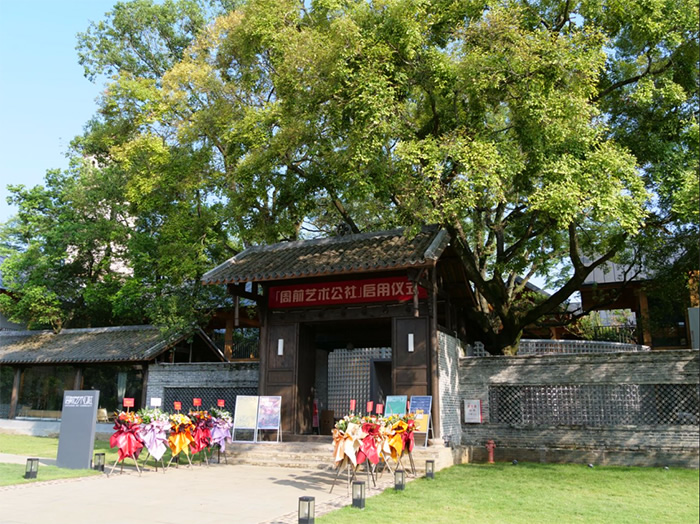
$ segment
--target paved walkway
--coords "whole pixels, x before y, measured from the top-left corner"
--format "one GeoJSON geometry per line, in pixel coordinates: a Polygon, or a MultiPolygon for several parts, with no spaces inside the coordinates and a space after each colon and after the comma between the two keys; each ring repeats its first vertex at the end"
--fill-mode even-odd
{"type": "MultiPolygon", "coordinates": [[[[312,470],[235,465],[197,466],[172,468],[167,471],[148,469],[139,476],[135,470],[124,468],[124,473],[119,474],[119,468],[111,475],[52,481],[0,487],[0,524],[122,524],[138,522],[153,524],[181,524],[189,521],[205,524],[223,523],[252,524],[266,523],[293,524],[297,522],[297,508],[299,496],[314,496],[317,516],[350,504],[351,499],[343,474],[338,480],[332,494],[328,493],[336,473],[324,469],[312,470]]],[[[393,485],[393,477],[387,472],[378,483],[378,489],[368,490],[371,496],[393,485]]],[[[26,463],[26,457],[0,454],[0,462],[26,463]]],[[[40,464],[54,464],[55,460],[41,459],[40,464]]]]}

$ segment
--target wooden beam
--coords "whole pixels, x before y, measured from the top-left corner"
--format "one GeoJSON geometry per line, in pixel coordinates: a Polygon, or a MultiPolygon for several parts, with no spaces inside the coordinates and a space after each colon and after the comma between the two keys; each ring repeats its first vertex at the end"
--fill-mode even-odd
{"type": "Polygon", "coordinates": [[[149,408],[148,401],[148,392],[147,390],[149,374],[149,363],[146,362],[141,365],[142,373],[142,380],[141,403],[141,408],[149,408]]]}
{"type": "Polygon", "coordinates": [[[230,361],[232,357],[233,339],[233,331],[235,322],[234,319],[227,318],[226,323],[224,342],[224,355],[227,360],[230,361]]]}
{"type": "Polygon", "coordinates": [[[432,284],[430,298],[433,310],[430,318],[429,331],[429,338],[430,342],[429,353],[430,387],[430,391],[433,398],[432,412],[433,436],[437,439],[441,438],[441,415],[440,411],[441,407],[440,391],[439,352],[439,344],[437,330],[437,293],[438,289],[437,280],[437,270],[434,265],[432,272],[432,284]]]}
{"type": "Polygon", "coordinates": [[[78,367],[76,369],[74,380],[74,385],[73,389],[76,390],[80,390],[82,389],[83,381],[83,372],[82,368],[78,367]]]}
{"type": "MultiPolygon", "coordinates": [[[[245,290],[245,284],[228,284],[227,287],[228,292],[232,295],[238,297],[246,298],[257,302],[263,299],[263,295],[259,294],[256,292],[249,292],[245,290]]],[[[253,290],[257,290],[257,286],[254,282],[252,285],[253,290]]]]}
{"type": "Polygon", "coordinates": [[[13,383],[8,417],[10,419],[14,419],[16,416],[19,394],[20,385],[22,372],[22,369],[18,367],[15,370],[13,383]]]}

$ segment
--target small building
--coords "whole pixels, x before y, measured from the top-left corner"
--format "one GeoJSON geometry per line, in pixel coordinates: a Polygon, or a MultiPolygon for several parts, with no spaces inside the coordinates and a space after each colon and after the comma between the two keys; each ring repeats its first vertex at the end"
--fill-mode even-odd
{"type": "MultiPolygon", "coordinates": [[[[640,267],[629,267],[610,262],[603,266],[595,268],[579,288],[583,309],[602,312],[625,311],[633,318],[631,339],[638,344],[649,346],[653,349],[684,349],[691,348],[691,323],[692,319],[682,297],[675,297],[671,300],[661,303],[657,294],[649,292],[655,285],[654,276],[640,267]]],[[[630,326],[622,326],[622,330],[629,331],[630,326]]]]}
{"type": "Polygon", "coordinates": [[[311,433],[314,399],[323,411],[332,411],[337,419],[347,413],[349,399],[355,399],[360,411],[366,400],[381,404],[388,395],[431,395],[434,436],[439,438],[442,412],[459,420],[459,406],[451,405],[443,411],[441,385],[457,382],[440,379],[451,370],[440,349],[449,341],[453,350],[466,333],[464,306],[473,300],[461,261],[451,247],[449,233],[436,227],[425,227],[413,234],[400,229],[389,231],[283,243],[249,248],[205,274],[202,283],[210,285],[225,285],[233,296],[257,302],[261,328],[259,394],[282,396],[282,431],[302,434],[311,433]]]}
{"type": "Polygon", "coordinates": [[[60,418],[64,390],[93,389],[100,390],[100,407],[111,413],[121,407],[123,397],[135,398],[135,410],[147,405],[146,397],[149,365],[163,362],[224,362],[223,354],[203,331],[199,330],[189,335],[164,336],[155,326],[124,326],[77,329],[65,329],[57,334],[50,331],[0,331],[0,418],[60,418]]]}

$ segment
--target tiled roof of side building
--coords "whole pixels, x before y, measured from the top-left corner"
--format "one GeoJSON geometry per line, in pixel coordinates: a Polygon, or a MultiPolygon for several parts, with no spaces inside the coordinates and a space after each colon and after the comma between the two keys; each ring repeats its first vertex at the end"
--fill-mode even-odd
{"type": "Polygon", "coordinates": [[[180,338],[165,339],[159,329],[153,326],[125,326],[121,327],[88,328],[84,329],[65,329],[58,334],[48,331],[0,331],[0,365],[9,364],[55,364],[146,361],[151,359],[164,351],[180,338]]]}
{"type": "Polygon", "coordinates": [[[206,273],[202,278],[203,284],[220,284],[282,280],[315,276],[351,274],[402,269],[432,265],[448,245],[450,238],[447,232],[435,226],[427,226],[414,235],[405,234],[403,229],[371,233],[349,235],[328,238],[281,243],[265,246],[256,246],[246,250],[206,273]]]}

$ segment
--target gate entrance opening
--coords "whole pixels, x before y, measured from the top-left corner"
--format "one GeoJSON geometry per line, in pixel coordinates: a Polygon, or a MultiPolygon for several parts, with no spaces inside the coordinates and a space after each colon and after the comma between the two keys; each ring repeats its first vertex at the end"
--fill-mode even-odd
{"type": "MultiPolygon", "coordinates": [[[[332,411],[335,418],[340,418],[349,412],[349,399],[356,399],[357,411],[363,411],[367,401],[381,402],[378,393],[382,395],[391,394],[391,328],[392,324],[390,318],[360,321],[356,320],[308,323],[302,325],[302,332],[306,331],[309,336],[305,337],[308,347],[300,346],[299,352],[313,352],[315,356],[313,389],[310,396],[317,400],[319,412],[332,411]],[[378,376],[381,378],[381,387],[377,387],[378,376]],[[378,369],[375,364],[381,364],[378,369]]],[[[306,376],[305,370],[299,370],[299,376],[306,376]]],[[[304,420],[304,427],[308,425],[304,420]]]]}

